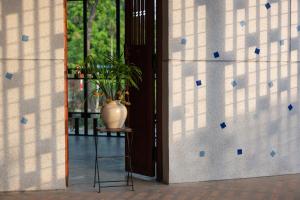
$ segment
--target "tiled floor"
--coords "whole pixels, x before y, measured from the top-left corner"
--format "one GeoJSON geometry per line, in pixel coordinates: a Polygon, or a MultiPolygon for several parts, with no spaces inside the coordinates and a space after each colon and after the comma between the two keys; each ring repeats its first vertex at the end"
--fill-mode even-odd
{"type": "MultiPolygon", "coordinates": [[[[99,194],[96,189],[92,187],[93,179],[94,154],[93,137],[70,137],[70,186],[67,190],[12,193],[0,193],[0,200],[34,199],[41,200],[77,200],[81,199],[85,200],[92,199],[107,199],[111,200],[126,199],[139,200],[137,199],[185,200],[253,200],[300,200],[300,174],[292,175],[246,179],[192,183],[166,185],[160,184],[150,180],[146,181],[135,179],[135,191],[133,192],[126,188],[106,188],[99,194]]],[[[124,177],[123,164],[123,160],[103,161],[102,176],[106,178],[112,177],[117,178],[124,177]]],[[[122,139],[112,138],[100,138],[102,150],[103,154],[112,153],[119,153],[123,152],[124,143],[122,139]],[[113,151],[108,148],[112,147],[113,151]]]]}

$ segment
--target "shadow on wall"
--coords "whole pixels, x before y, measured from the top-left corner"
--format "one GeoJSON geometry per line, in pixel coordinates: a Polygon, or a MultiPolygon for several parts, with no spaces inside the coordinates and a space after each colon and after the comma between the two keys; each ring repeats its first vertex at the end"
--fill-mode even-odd
{"type": "Polygon", "coordinates": [[[65,158],[64,115],[64,55],[63,44],[64,38],[63,0],[0,0],[0,7],[0,73],[1,79],[0,91],[1,95],[0,100],[1,107],[0,126],[0,191],[30,190],[43,189],[54,189],[65,188],[65,158]]]}
{"type": "Polygon", "coordinates": [[[299,146],[300,140],[298,132],[299,128],[298,76],[299,44],[299,4],[297,0],[272,0],[268,2],[253,0],[240,1],[230,0],[169,0],[169,7],[169,49],[169,79],[170,91],[169,100],[170,120],[169,124],[170,136],[170,182],[178,182],[274,175],[279,174],[300,172],[300,159],[296,157],[300,152],[299,146]]]}

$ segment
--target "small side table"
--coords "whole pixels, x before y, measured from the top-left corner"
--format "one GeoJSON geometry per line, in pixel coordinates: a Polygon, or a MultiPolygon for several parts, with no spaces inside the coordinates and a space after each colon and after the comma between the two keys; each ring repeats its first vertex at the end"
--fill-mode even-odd
{"type": "MultiPolygon", "coordinates": [[[[134,187],[132,173],[133,173],[132,168],[132,160],[131,158],[132,148],[133,130],[130,128],[111,129],[107,128],[96,128],[96,132],[97,134],[94,134],[95,146],[95,164],[94,183],[94,187],[95,187],[97,183],[99,187],[99,194],[100,192],[100,188],[109,187],[120,187],[127,186],[131,187],[131,190],[134,191],[134,187]],[[123,133],[124,133],[126,138],[127,151],[128,152],[123,155],[102,156],[98,156],[98,137],[98,133],[106,133],[104,132],[123,133]],[[123,158],[123,157],[128,159],[129,169],[127,172],[127,176],[126,180],[103,181],[100,181],[100,174],[99,170],[100,166],[98,162],[99,159],[106,159],[123,158]],[[122,183],[123,182],[127,184],[125,185],[118,185],[116,186],[112,185],[106,186],[101,186],[101,183],[115,183],[118,182],[122,183]]],[[[100,150],[100,145],[99,148],[100,150]]]]}

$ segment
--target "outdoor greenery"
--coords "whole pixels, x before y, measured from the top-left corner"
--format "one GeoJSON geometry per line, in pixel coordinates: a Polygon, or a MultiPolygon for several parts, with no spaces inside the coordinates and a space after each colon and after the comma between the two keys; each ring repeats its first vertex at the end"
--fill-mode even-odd
{"type": "MultiPolygon", "coordinates": [[[[92,56],[97,66],[105,66],[107,55],[112,56],[116,56],[116,9],[115,0],[87,0],[88,4],[87,13],[87,21],[88,33],[87,38],[88,54],[92,56]]],[[[84,42],[83,1],[81,0],[76,1],[72,0],[67,2],[68,18],[67,22],[68,30],[68,74],[74,74],[78,77],[78,71],[82,73],[86,72],[83,69],[86,64],[84,61],[84,42]]],[[[84,94],[83,93],[83,80],[69,80],[69,111],[83,111],[84,94]]],[[[121,5],[120,20],[120,27],[121,51],[122,53],[125,41],[125,15],[124,0],[120,0],[121,5]]],[[[99,111],[99,97],[94,97],[94,96],[88,99],[88,109],[92,111],[99,111]]],[[[90,82],[89,81],[88,92],[90,94],[98,87],[90,82]]]]}
{"type": "MultiPolygon", "coordinates": [[[[105,55],[116,55],[116,9],[115,0],[88,0],[88,15],[87,19],[88,33],[88,54],[93,55],[97,64],[100,65],[104,64],[105,60],[105,55]]],[[[83,47],[84,43],[83,38],[83,1],[69,1],[68,4],[68,59],[69,67],[75,69],[78,63],[82,63],[83,59],[83,47]]],[[[121,48],[121,52],[124,46],[125,27],[124,22],[125,15],[124,6],[124,0],[121,0],[121,14],[120,26],[121,48]]]]}
{"type": "Polygon", "coordinates": [[[69,68],[71,68],[75,69],[75,65],[83,60],[83,48],[84,44],[83,39],[83,6],[82,2],[78,1],[80,2],[74,1],[76,2],[68,2],[68,18],[67,22],[68,32],[68,64],[69,68]]]}

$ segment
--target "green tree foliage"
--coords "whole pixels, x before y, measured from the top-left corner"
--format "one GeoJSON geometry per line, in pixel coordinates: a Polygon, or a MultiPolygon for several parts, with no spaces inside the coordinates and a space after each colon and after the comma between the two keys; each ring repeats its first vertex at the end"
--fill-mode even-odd
{"type": "MultiPolygon", "coordinates": [[[[88,14],[87,18],[88,32],[88,42],[87,44],[89,51],[88,53],[94,56],[97,65],[105,64],[106,60],[105,59],[108,55],[115,56],[116,52],[116,9],[115,0],[88,0],[87,5],[88,14]]],[[[83,6],[83,0],[79,0],[77,1],[68,1],[67,7],[68,11],[68,17],[67,21],[68,31],[68,68],[75,68],[78,63],[83,63],[84,57],[83,53],[84,49],[84,37],[83,6]]],[[[83,111],[83,104],[84,100],[83,91],[80,87],[80,80],[71,80],[69,83],[69,111],[83,111]]],[[[124,0],[120,0],[121,4],[120,34],[121,38],[121,53],[124,46],[125,36],[125,15],[124,0]]],[[[98,107],[98,98],[90,98],[88,103],[90,111],[97,111],[98,107]]],[[[89,93],[95,89],[94,84],[89,84],[89,93]]]]}
{"type": "Polygon", "coordinates": [[[69,67],[75,67],[74,65],[79,62],[83,60],[83,45],[84,47],[83,38],[83,6],[82,2],[78,1],[79,2],[74,1],[76,2],[68,2],[68,17],[67,21],[68,31],[68,59],[69,67]]]}
{"type": "MultiPolygon", "coordinates": [[[[116,9],[115,0],[88,0],[88,44],[89,54],[93,55],[97,64],[104,64],[105,56],[110,55],[115,55],[116,51],[116,9]]],[[[82,1],[69,2],[68,3],[68,51],[69,67],[74,67],[78,63],[82,62],[83,58],[83,48],[84,44],[83,35],[83,5],[82,1]]],[[[124,45],[125,28],[124,21],[125,17],[124,4],[124,0],[121,0],[121,18],[120,22],[121,26],[121,52],[124,45]]]]}

